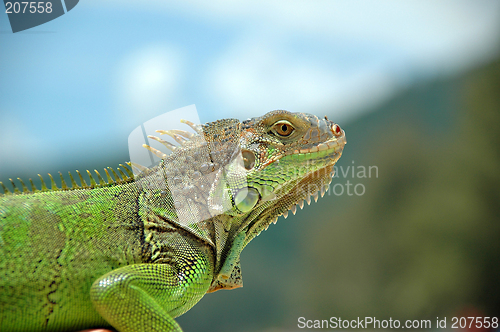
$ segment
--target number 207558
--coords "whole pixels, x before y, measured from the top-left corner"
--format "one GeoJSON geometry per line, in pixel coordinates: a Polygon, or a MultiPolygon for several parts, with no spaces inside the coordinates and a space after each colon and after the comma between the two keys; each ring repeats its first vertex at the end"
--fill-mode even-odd
{"type": "Polygon", "coordinates": [[[452,324],[451,328],[462,328],[460,329],[469,328],[487,328],[485,329],[493,328],[495,329],[499,327],[499,321],[498,317],[459,317],[461,318],[456,317],[452,317],[452,324]]]}
{"type": "Polygon", "coordinates": [[[15,14],[28,12],[33,14],[36,13],[52,13],[52,2],[5,2],[6,10],[7,14],[15,13],[15,14]]]}

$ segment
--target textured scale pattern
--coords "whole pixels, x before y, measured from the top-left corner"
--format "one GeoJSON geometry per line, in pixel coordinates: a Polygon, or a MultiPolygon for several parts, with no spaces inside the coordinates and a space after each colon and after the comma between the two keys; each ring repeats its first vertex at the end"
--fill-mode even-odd
{"type": "Polygon", "coordinates": [[[313,115],[283,111],[272,111],[263,116],[243,121],[229,119],[198,125],[182,121],[196,130],[196,135],[181,130],[157,131],[173,137],[178,145],[171,144],[158,137],[150,137],[174,152],[168,155],[149,146],[144,146],[162,159],[160,164],[150,169],[130,163],[120,169],[105,169],[106,181],[96,170],[93,177],[88,170],[89,185],[78,172],[79,186],[70,173],[71,184],[57,188],[50,174],[52,189],[48,189],[42,178],[42,189],[36,189],[30,179],[31,190],[20,180],[22,190],[15,188],[12,193],[1,183],[5,194],[0,196],[0,331],[73,331],[90,328],[111,326],[119,331],[182,331],[174,319],[186,312],[207,293],[222,289],[242,287],[240,253],[247,244],[281,216],[285,216],[324,195],[332,178],[334,164],[340,157],[345,144],[345,134],[339,126],[326,118],[320,119],[313,115]],[[135,178],[129,167],[136,171],[135,178]]]}

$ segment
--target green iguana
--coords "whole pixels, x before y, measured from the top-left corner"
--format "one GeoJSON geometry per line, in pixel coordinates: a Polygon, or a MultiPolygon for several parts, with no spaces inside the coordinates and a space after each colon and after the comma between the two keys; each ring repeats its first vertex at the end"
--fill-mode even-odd
{"type": "Polygon", "coordinates": [[[97,171],[88,186],[78,172],[81,183],[79,187],[71,174],[71,188],[62,180],[62,189],[57,188],[51,175],[52,189],[48,189],[42,179],[42,190],[37,190],[30,179],[32,190],[28,190],[21,180],[22,190],[15,188],[13,194],[0,182],[6,194],[0,196],[0,331],[74,331],[79,329],[111,326],[119,331],[182,331],[174,319],[189,310],[208,292],[242,287],[239,257],[243,248],[280,216],[287,217],[289,209],[293,212],[324,193],[332,178],[334,165],[341,155],[345,142],[345,134],[339,126],[326,118],[320,119],[313,115],[278,110],[241,122],[231,118],[198,126],[185,120],[197,133],[177,130],[163,131],[176,139],[178,146],[154,137],[174,151],[168,156],[149,146],[144,146],[162,158],[160,165],[142,171],[135,179],[127,165],[122,170],[105,169],[107,183],[97,171]]]}

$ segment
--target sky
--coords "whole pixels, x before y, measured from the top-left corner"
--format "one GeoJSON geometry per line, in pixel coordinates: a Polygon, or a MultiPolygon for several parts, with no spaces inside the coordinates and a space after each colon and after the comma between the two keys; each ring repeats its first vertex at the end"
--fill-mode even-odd
{"type": "Polygon", "coordinates": [[[118,145],[126,145],[128,136],[137,126],[168,111],[195,104],[202,122],[231,117],[242,119],[257,116],[276,108],[325,115],[337,122],[348,121],[413,84],[444,75],[451,75],[488,62],[499,50],[500,2],[495,0],[409,1],[223,1],[184,1],[175,3],[161,0],[140,1],[120,0],[81,0],[73,10],[50,22],[13,35],[3,6],[0,19],[0,178],[15,176],[14,171],[33,169],[33,160],[43,170],[52,168],[66,158],[84,158],[88,153],[103,154],[118,145]]]}

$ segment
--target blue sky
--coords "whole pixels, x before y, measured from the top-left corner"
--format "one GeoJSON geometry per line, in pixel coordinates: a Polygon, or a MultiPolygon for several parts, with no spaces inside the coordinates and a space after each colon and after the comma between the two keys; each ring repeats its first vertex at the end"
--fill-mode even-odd
{"type": "Polygon", "coordinates": [[[244,118],[257,116],[274,109],[326,114],[339,122],[349,120],[370,106],[381,102],[413,83],[430,78],[462,71],[486,61],[498,52],[500,25],[500,2],[496,1],[283,1],[186,1],[175,3],[159,0],[144,2],[124,0],[82,0],[72,11],[55,20],[23,32],[12,34],[5,11],[0,14],[0,177],[10,177],[14,171],[35,169],[36,173],[51,169],[65,158],[93,153],[103,154],[118,144],[126,145],[128,134],[140,124],[165,112],[195,103],[202,122],[228,117],[244,118]]]}

